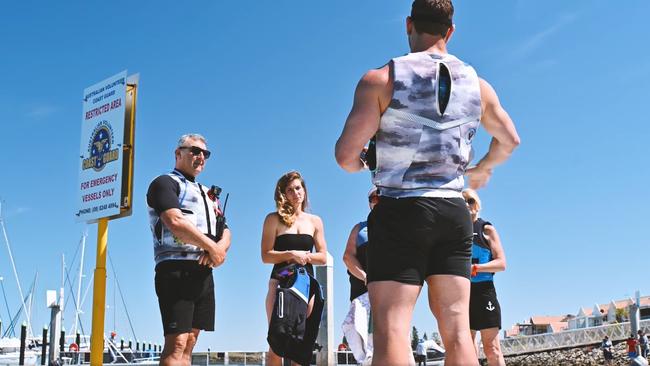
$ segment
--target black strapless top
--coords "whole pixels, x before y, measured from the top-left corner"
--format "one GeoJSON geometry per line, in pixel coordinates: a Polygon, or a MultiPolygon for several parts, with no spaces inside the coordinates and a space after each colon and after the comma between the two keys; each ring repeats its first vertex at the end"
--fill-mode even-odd
{"type": "MultiPolygon", "coordinates": [[[[309,234],[298,234],[288,233],[280,235],[275,238],[274,249],[276,251],[286,251],[291,250],[312,251],[315,243],[313,237],[309,234]]],[[[282,262],[274,265],[272,273],[291,264],[288,262],[282,262]]],[[[309,273],[313,276],[314,274],[313,268],[311,264],[307,264],[305,267],[309,273]]]]}

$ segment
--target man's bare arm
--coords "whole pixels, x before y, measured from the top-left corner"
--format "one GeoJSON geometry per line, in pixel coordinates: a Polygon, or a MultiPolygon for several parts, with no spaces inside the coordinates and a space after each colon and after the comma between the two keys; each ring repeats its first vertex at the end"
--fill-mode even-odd
{"type": "Polygon", "coordinates": [[[231,232],[229,228],[225,228],[223,232],[222,236],[216,244],[221,247],[227,252],[229,249],[231,245],[232,236],[231,232]]]}
{"type": "Polygon", "coordinates": [[[478,162],[476,166],[468,169],[466,173],[469,177],[469,184],[471,188],[476,189],[480,188],[486,184],[490,177],[494,167],[506,161],[510,156],[515,148],[520,144],[520,140],[513,122],[500,103],[497,95],[493,88],[484,80],[480,79],[480,84],[482,108],[481,123],[489,134],[493,137],[487,154],[478,162]]]}
{"type": "Polygon", "coordinates": [[[380,69],[368,71],[358,83],[355,93],[353,106],[347,119],[343,130],[336,144],[335,151],[335,156],[338,164],[345,170],[349,172],[355,172],[363,169],[364,167],[360,160],[360,154],[366,144],[376,133],[379,127],[379,122],[381,117],[382,109],[380,98],[382,94],[388,86],[389,78],[389,68],[388,65],[380,69]]]}
{"type": "MultiPolygon", "coordinates": [[[[202,232],[198,230],[196,226],[187,220],[183,215],[180,209],[172,208],[161,212],[160,217],[164,224],[177,238],[186,243],[197,246],[205,250],[209,255],[214,265],[220,265],[225,260],[226,250],[223,245],[218,245],[202,232]]],[[[228,235],[227,239],[229,244],[230,237],[228,235]]]]}

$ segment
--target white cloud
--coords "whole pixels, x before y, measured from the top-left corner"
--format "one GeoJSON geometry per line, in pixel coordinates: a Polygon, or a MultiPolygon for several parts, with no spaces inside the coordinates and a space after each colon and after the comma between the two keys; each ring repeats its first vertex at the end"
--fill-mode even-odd
{"type": "Polygon", "coordinates": [[[552,36],[560,30],[573,22],[578,18],[576,14],[566,14],[553,24],[529,37],[524,43],[514,49],[511,53],[512,58],[519,60],[524,58],[540,47],[552,36]]]}
{"type": "Polygon", "coordinates": [[[50,116],[57,112],[58,108],[54,106],[43,104],[44,105],[39,105],[31,107],[27,112],[26,116],[31,119],[42,119],[50,116]]]}
{"type": "Polygon", "coordinates": [[[2,214],[3,218],[9,218],[24,214],[30,212],[32,209],[29,207],[18,207],[14,209],[8,209],[4,207],[2,207],[2,214]]]}

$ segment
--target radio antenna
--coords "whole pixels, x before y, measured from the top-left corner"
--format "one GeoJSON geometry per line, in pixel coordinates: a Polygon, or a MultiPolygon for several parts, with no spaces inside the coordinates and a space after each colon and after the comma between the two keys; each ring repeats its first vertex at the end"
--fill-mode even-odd
{"type": "Polygon", "coordinates": [[[223,212],[224,216],[225,215],[227,203],[228,203],[229,193],[227,193],[224,201],[223,212]]]}

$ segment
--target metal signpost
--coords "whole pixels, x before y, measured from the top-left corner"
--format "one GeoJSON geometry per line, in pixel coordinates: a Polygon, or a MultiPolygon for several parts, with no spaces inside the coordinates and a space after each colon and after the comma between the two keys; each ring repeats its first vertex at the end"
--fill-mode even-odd
{"type": "Polygon", "coordinates": [[[98,224],[96,266],[94,275],[92,328],[91,337],[91,365],[102,365],[103,361],[106,275],[107,235],[108,220],[129,216],[132,211],[132,198],[136,97],[139,78],[138,74],[127,77],[126,70],[89,87],[84,90],[79,163],[78,202],[77,221],[98,224]]]}

